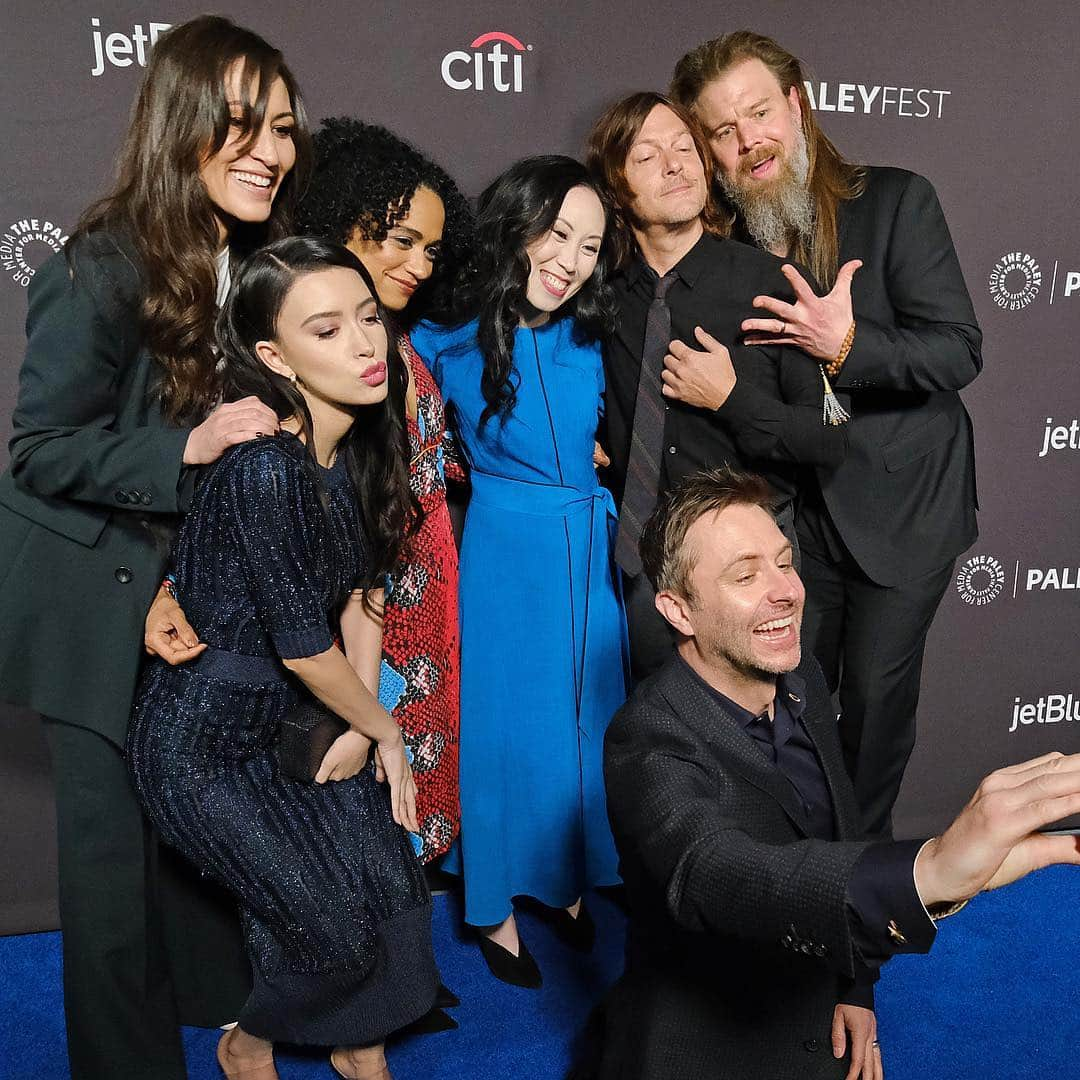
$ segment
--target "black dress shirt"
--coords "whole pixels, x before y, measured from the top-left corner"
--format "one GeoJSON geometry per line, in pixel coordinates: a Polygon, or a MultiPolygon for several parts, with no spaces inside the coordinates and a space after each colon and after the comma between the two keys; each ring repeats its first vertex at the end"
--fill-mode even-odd
{"type": "MultiPolygon", "coordinates": [[[[823,423],[823,386],[818,365],[801,352],[788,347],[750,347],[740,344],[742,320],[755,314],[752,299],[761,293],[794,300],[791,288],[779,270],[783,262],[772,255],[736,241],[704,234],[674,269],[679,278],[665,297],[672,315],[672,337],[698,349],[694,328],[700,326],[730,350],[738,381],[725,403],[715,411],[692,407],[672,399],[668,401],[659,489],[662,493],[677,480],[700,469],[726,463],[762,472],[779,492],[790,497],[795,493],[798,466],[836,467],[847,452],[845,427],[823,423]]],[[[647,314],[654,295],[655,272],[638,255],[614,280],[617,308],[616,331],[605,352],[607,436],[606,447],[612,462],[606,478],[618,501],[621,497],[627,466],[647,314]]]]}
{"type": "MultiPolygon", "coordinates": [[[[873,987],[881,965],[896,950],[881,939],[881,928],[889,924],[888,910],[901,925],[919,930],[920,945],[925,935],[934,936],[934,927],[914,886],[913,864],[924,840],[876,843],[857,862],[848,883],[847,904],[851,917],[852,934],[864,966],[841,999],[845,1003],[873,1009],[873,987]]],[[[832,840],[835,836],[833,804],[817,752],[801,717],[806,705],[806,684],[795,672],[779,675],[771,720],[767,711],[756,715],[715,689],[686,665],[724,710],[732,716],[795,790],[805,813],[804,832],[813,839],[832,840]]]]}

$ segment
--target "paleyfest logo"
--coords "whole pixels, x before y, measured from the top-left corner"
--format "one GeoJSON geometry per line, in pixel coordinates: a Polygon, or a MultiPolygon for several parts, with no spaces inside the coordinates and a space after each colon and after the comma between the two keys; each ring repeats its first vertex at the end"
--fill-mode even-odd
{"type": "MultiPolygon", "coordinates": [[[[1014,251],[1002,255],[993,268],[988,279],[988,290],[996,305],[1006,311],[1015,312],[1028,307],[1040,294],[1043,283],[1043,274],[1040,265],[1032,255],[1021,251],[1014,251]]],[[[1051,306],[1057,299],[1066,299],[1080,291],[1080,270],[1067,270],[1060,272],[1060,260],[1055,260],[1050,275],[1050,289],[1046,295],[1051,306]],[[1060,281],[1062,286],[1060,293],[1057,287],[1060,281]]]]}
{"type": "Polygon", "coordinates": [[[523,54],[532,51],[533,46],[524,44],[514,36],[500,31],[483,33],[470,43],[471,52],[456,50],[448,53],[442,58],[441,73],[444,83],[453,90],[470,90],[483,91],[489,87],[497,92],[521,93],[523,89],[523,54]],[[491,49],[483,51],[488,44],[491,49]],[[507,53],[506,47],[513,51],[507,53]]]}
{"type": "Polygon", "coordinates": [[[51,221],[43,219],[29,218],[15,222],[0,235],[0,267],[7,273],[11,274],[13,280],[24,287],[28,286],[38,267],[51,253],[59,251],[68,239],[62,228],[51,221]]]}
{"type": "Polygon", "coordinates": [[[811,107],[817,112],[861,113],[867,115],[889,115],[919,119],[942,119],[945,99],[953,93],[949,90],[842,82],[834,84],[824,81],[817,82],[805,81],[805,87],[811,107]]]}

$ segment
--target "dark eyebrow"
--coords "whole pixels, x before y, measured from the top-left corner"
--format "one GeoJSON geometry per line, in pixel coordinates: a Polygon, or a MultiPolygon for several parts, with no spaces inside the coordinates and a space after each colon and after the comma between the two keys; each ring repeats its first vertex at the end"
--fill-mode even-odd
{"type": "MultiPolygon", "coordinates": [[[[567,229],[571,231],[572,227],[569,222],[559,216],[555,220],[553,224],[560,223],[567,229]]],[[[602,240],[602,234],[591,234],[584,238],[589,239],[602,240]]]]}
{"type": "Polygon", "coordinates": [[[403,224],[399,223],[390,226],[391,229],[397,229],[405,232],[409,234],[413,237],[418,240],[422,239],[422,235],[419,231],[403,224]]]}
{"type": "Polygon", "coordinates": [[[342,313],[341,311],[327,311],[313,314],[307,318],[302,322],[301,327],[306,326],[307,324],[319,319],[341,317],[342,313]]]}
{"type": "Polygon", "coordinates": [[[277,114],[271,118],[271,122],[273,122],[288,118],[295,119],[295,115],[292,110],[289,110],[284,112],[277,114]]]}

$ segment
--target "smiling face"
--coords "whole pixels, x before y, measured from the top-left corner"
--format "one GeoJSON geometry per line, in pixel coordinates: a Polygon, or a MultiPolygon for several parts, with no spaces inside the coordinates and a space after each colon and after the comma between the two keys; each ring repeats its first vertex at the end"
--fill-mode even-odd
{"type": "Polygon", "coordinates": [[[387,396],[387,334],[379,316],[376,301],[358,272],[342,267],[332,267],[304,274],[292,284],[279,312],[274,340],[257,342],[256,352],[268,368],[287,378],[293,377],[316,417],[326,405],[349,408],[379,403],[387,396]]]}
{"type": "Polygon", "coordinates": [[[795,86],[785,96],[776,77],[760,59],[752,58],[737,63],[704,88],[692,107],[704,127],[719,170],[729,183],[748,191],[764,189],[783,180],[786,168],[791,169],[801,131],[801,107],[795,86]]]}
{"type": "Polygon", "coordinates": [[[381,240],[364,239],[358,228],[350,237],[346,246],[358,256],[373,278],[380,301],[390,311],[402,311],[421,284],[430,277],[439,256],[445,221],[445,209],[442,199],[428,187],[419,187],[411,196],[408,214],[387,227],[387,236],[381,240]]]}
{"type": "Polygon", "coordinates": [[[525,296],[528,306],[536,312],[546,316],[555,311],[580,290],[595,270],[605,229],[605,215],[602,203],[596,193],[588,187],[578,186],[568,190],[551,228],[525,246],[530,265],[525,296]]]}
{"type": "MultiPolygon", "coordinates": [[[[800,630],[805,591],[792,563],[792,548],[767,511],[758,506],[737,504],[702,516],[687,531],[684,544],[695,560],[690,577],[694,597],[686,598],[660,593],[676,601],[676,630],[693,639],[703,660],[727,683],[749,680],[767,681],[798,666],[801,657],[800,630]]],[[[662,613],[672,621],[669,611],[659,604],[662,613]]]]}
{"type": "Polygon", "coordinates": [[[263,124],[252,140],[252,134],[244,130],[245,103],[254,103],[259,87],[254,83],[248,87],[248,98],[242,85],[243,61],[237,60],[228,70],[225,81],[231,116],[229,132],[223,146],[215,153],[205,158],[200,168],[200,174],[209,196],[218,212],[223,243],[234,222],[258,223],[268,220],[274,199],[283,180],[295,163],[296,153],[293,137],[296,122],[287,88],[281,77],[275,79],[268,96],[263,124]]]}
{"type": "Polygon", "coordinates": [[[670,109],[663,105],[656,105],[647,116],[628,152],[624,169],[625,177],[633,198],[629,209],[640,226],[677,226],[695,220],[704,210],[707,192],[704,169],[692,135],[682,120],[670,109]]]}

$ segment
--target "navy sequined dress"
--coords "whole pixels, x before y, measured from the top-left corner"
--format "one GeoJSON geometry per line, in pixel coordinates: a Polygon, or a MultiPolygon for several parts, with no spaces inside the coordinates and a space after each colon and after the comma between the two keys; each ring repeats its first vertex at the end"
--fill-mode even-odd
{"type": "Polygon", "coordinates": [[[148,815],[164,839],[238,895],[253,972],[253,991],[239,1019],[245,1031],[271,1040],[320,1045],[373,1043],[425,1014],[435,1001],[438,979],[432,952],[430,895],[408,834],[392,820],[388,792],[367,769],[353,779],[322,785],[292,781],[279,775],[274,751],[280,720],[297,698],[297,685],[278,659],[315,655],[333,645],[335,599],[360,578],[365,566],[361,521],[342,458],[316,482],[299,439],[283,434],[234,447],[208,470],[181,529],[175,558],[179,601],[208,649],[197,661],[174,668],[157,659],[147,667],[136,700],[128,746],[131,775],[148,815]]]}

